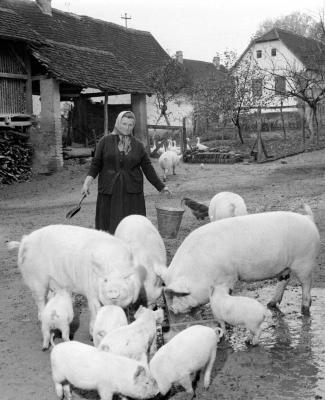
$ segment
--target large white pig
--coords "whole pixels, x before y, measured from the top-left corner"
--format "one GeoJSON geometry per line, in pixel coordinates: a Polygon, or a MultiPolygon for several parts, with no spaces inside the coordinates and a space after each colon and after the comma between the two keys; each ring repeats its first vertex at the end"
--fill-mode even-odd
{"type": "Polygon", "coordinates": [[[255,281],[278,277],[279,281],[274,295],[268,305],[274,307],[280,303],[291,272],[295,274],[302,286],[302,312],[308,315],[311,302],[311,296],[312,272],[319,249],[320,239],[318,230],[313,221],[312,211],[309,206],[304,206],[308,216],[290,212],[278,211],[234,217],[212,222],[201,227],[189,234],[176,252],[168,269],[162,270],[160,274],[166,285],[165,292],[172,296],[172,311],[176,313],[187,312],[190,308],[209,302],[209,288],[213,285],[225,283],[230,290],[238,280],[249,281],[255,281]]]}
{"type": "Polygon", "coordinates": [[[136,264],[145,268],[146,272],[143,284],[144,294],[146,298],[148,307],[151,308],[154,306],[156,301],[162,292],[162,282],[160,278],[155,272],[155,268],[162,266],[165,267],[167,262],[165,245],[158,231],[147,217],[140,215],[131,215],[124,218],[117,227],[114,235],[126,241],[130,245],[133,255],[136,264]]]}
{"type": "Polygon", "coordinates": [[[134,265],[133,257],[129,246],[120,239],[105,232],[72,225],[50,225],[37,230],[23,237],[21,242],[10,242],[7,247],[11,248],[19,246],[18,259],[18,265],[26,284],[30,289],[38,308],[39,319],[45,306],[45,299],[51,278],[56,284],[73,292],[84,295],[87,299],[91,314],[90,327],[90,334],[92,335],[93,325],[96,314],[102,304],[115,304],[124,308],[137,300],[141,284],[138,272],[134,265]]]}

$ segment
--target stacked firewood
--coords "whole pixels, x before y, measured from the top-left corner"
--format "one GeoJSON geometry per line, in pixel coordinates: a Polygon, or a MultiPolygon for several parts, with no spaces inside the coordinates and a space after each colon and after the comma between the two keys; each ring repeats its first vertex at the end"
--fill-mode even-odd
{"type": "Polygon", "coordinates": [[[29,179],[31,175],[32,149],[31,145],[28,142],[28,135],[11,130],[0,131],[0,184],[10,184],[16,181],[25,181],[29,179]]]}

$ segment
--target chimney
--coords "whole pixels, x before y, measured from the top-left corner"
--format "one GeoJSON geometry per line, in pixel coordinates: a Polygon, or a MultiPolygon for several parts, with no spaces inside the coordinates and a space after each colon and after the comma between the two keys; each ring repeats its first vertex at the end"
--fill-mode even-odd
{"type": "Polygon", "coordinates": [[[178,63],[183,64],[183,52],[181,51],[176,51],[176,58],[177,62],[180,62],[178,63]]]}
{"type": "Polygon", "coordinates": [[[216,69],[220,69],[220,58],[217,54],[214,58],[213,56],[213,63],[216,68],[216,69]]]}
{"type": "Polygon", "coordinates": [[[42,12],[42,13],[47,15],[52,16],[52,9],[51,4],[52,0],[36,0],[36,2],[42,12]]]}

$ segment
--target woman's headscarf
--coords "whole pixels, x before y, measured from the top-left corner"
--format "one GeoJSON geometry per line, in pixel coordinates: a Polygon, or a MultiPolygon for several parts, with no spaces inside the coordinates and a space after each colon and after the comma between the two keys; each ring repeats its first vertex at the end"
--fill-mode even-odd
{"type": "Polygon", "coordinates": [[[119,141],[118,145],[119,151],[123,151],[127,155],[131,149],[131,141],[130,137],[131,133],[129,134],[124,133],[120,127],[121,121],[123,117],[129,118],[134,120],[134,126],[135,124],[135,115],[130,111],[123,111],[118,114],[112,134],[119,135],[119,141]]]}

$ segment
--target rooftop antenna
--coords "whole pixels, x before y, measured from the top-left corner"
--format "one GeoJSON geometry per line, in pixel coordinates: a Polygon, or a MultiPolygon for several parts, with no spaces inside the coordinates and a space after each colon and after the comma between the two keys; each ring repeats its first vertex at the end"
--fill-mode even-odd
{"type": "Polygon", "coordinates": [[[128,17],[126,12],[125,14],[124,12],[124,16],[120,16],[122,17],[120,18],[125,20],[125,26],[127,29],[127,20],[132,18],[130,17],[132,16],[128,17]]]}
{"type": "Polygon", "coordinates": [[[70,13],[70,1],[69,0],[65,0],[65,7],[68,13],[69,11],[70,13]]]}

